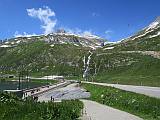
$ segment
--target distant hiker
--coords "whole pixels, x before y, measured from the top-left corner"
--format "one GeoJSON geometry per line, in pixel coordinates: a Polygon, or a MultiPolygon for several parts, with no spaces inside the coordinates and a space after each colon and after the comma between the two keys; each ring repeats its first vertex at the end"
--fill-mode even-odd
{"type": "Polygon", "coordinates": [[[38,101],[38,96],[34,96],[34,101],[38,101]]]}
{"type": "Polygon", "coordinates": [[[34,90],[32,90],[31,93],[32,95],[34,92],[34,90]]]}
{"type": "Polygon", "coordinates": [[[51,95],[51,97],[51,102],[53,99],[51,95]]]}

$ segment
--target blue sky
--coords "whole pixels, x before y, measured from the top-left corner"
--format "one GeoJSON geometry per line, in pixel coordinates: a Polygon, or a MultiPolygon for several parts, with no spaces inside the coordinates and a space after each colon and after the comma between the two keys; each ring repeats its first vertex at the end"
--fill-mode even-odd
{"type": "Polygon", "coordinates": [[[77,33],[89,32],[100,36],[110,40],[111,41],[116,41],[131,35],[146,26],[154,20],[158,16],[160,16],[160,11],[159,7],[160,3],[160,0],[0,0],[0,39],[2,39],[14,37],[15,34],[41,34],[53,31],[58,28],[64,28],[70,31],[77,33]],[[43,16],[38,16],[41,15],[40,10],[44,12],[43,10],[48,10],[47,13],[48,15],[43,14],[43,16]]]}

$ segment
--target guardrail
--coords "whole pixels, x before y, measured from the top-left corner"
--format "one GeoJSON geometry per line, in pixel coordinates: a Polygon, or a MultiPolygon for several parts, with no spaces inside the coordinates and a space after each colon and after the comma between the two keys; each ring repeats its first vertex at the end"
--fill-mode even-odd
{"type": "MultiPolygon", "coordinates": [[[[66,82],[58,84],[57,84],[53,86],[45,86],[48,87],[46,90],[39,91],[41,90],[39,89],[40,90],[35,93],[33,93],[30,95],[28,95],[32,97],[37,96],[35,97],[43,95],[45,93],[55,89],[64,87],[72,83],[70,82],[66,82]]],[[[36,90],[38,89],[34,89],[32,90],[36,90]]],[[[33,91],[29,91],[27,92],[31,92],[33,91]]],[[[44,86],[43,88],[45,88],[44,86]]],[[[41,88],[42,90],[42,87],[41,88]]]]}

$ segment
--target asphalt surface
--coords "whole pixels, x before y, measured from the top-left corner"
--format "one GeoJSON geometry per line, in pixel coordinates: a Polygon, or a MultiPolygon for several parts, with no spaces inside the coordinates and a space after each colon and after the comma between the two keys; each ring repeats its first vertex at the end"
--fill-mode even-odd
{"type": "Polygon", "coordinates": [[[56,89],[57,90],[51,90],[47,92],[46,91],[43,95],[39,96],[38,100],[41,102],[44,101],[46,102],[51,100],[51,96],[54,100],[55,101],[68,100],[79,99],[88,98],[90,97],[90,93],[86,92],[87,91],[82,88],[78,86],[78,83],[74,83],[72,84],[71,84],[65,87],[56,89]]]}
{"type": "Polygon", "coordinates": [[[85,81],[82,83],[87,83],[99,85],[105,86],[109,86],[113,87],[127,91],[129,91],[137,93],[146,95],[151,97],[160,98],[160,87],[155,87],[141,86],[126,85],[112,84],[103,83],[89,82],[85,82],[85,81]]]}
{"type": "MultiPolygon", "coordinates": [[[[96,102],[87,100],[81,100],[84,104],[84,106],[83,115],[81,119],[84,120],[142,120],[142,119],[138,117],[133,115],[126,112],[121,111],[107,106],[105,105],[100,104],[96,102]]],[[[60,88],[54,89],[47,92],[38,97],[38,101],[43,102],[51,101],[51,95],[55,102],[57,101],[58,102],[62,100],[80,99],[88,98],[90,97],[90,93],[87,92],[87,91],[80,87],[78,83],[74,83],[62,88],[60,88]]]]}
{"type": "Polygon", "coordinates": [[[96,102],[87,100],[81,100],[84,104],[84,111],[83,109],[84,116],[80,119],[85,120],[142,120],[142,119],[134,115],[130,114],[129,113],[118,110],[105,105],[100,104],[96,102]]]}

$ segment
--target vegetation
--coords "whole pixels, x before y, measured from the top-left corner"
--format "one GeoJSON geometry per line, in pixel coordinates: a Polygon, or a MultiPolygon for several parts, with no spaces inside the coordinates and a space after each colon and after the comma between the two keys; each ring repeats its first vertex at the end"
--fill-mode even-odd
{"type": "Polygon", "coordinates": [[[83,104],[79,100],[67,101],[63,101],[60,103],[49,102],[47,103],[42,103],[36,102],[31,99],[24,101],[12,95],[11,96],[5,93],[0,93],[0,119],[3,120],[75,120],[80,117],[82,108],[83,108],[83,104]]]}
{"type": "MultiPolygon", "coordinates": [[[[31,78],[33,79],[29,79],[30,82],[41,83],[46,83],[51,84],[49,83],[53,84],[58,82],[58,80],[53,80],[47,79],[49,80],[43,79],[35,79],[31,78]]],[[[19,78],[17,77],[13,78],[0,78],[0,82],[10,81],[14,81],[17,80],[18,82],[19,78]]],[[[28,79],[27,78],[23,78],[23,79],[24,82],[28,81],[28,79]]],[[[21,82],[22,82],[22,81],[21,80],[21,82]]]]}
{"type": "Polygon", "coordinates": [[[54,84],[58,82],[59,81],[55,80],[50,80],[38,79],[32,79],[29,81],[37,83],[46,83],[51,84],[49,83],[54,84]]]}
{"type": "Polygon", "coordinates": [[[96,85],[86,84],[82,84],[84,88],[88,90],[91,94],[91,98],[90,99],[109,106],[125,111],[136,115],[146,120],[160,120],[160,99],[158,99],[135,93],[125,91],[111,87],[107,87],[96,85]]]}
{"type": "Polygon", "coordinates": [[[82,60],[83,56],[88,49],[86,47],[86,50],[80,46],[79,47],[72,44],[55,44],[52,48],[50,45],[52,44],[42,41],[38,41],[38,40],[31,43],[20,44],[17,46],[12,48],[0,48],[1,49],[2,49],[2,53],[0,50],[1,59],[0,57],[0,73],[7,74],[5,73],[15,74],[19,74],[16,72],[20,71],[27,70],[29,71],[29,75],[36,76],[40,76],[53,75],[51,74],[58,75],[62,75],[66,76],[73,75],[77,75],[81,74],[82,62],[82,60]]]}
{"type": "Polygon", "coordinates": [[[121,44],[115,47],[115,50],[128,51],[160,51],[160,37],[155,37],[157,38],[147,38],[135,40],[131,41],[133,40],[131,40],[125,43],[121,43],[121,44]]]}
{"type": "MultiPolygon", "coordinates": [[[[149,55],[145,55],[141,53],[134,53],[134,51],[159,51],[160,47],[159,36],[152,38],[147,38],[143,37],[142,39],[130,40],[117,44],[108,44],[102,48],[97,49],[91,52],[95,53],[91,57],[89,68],[89,79],[98,82],[114,83],[125,84],[137,85],[152,86],[156,86],[160,87],[160,59],[154,57],[149,55]],[[104,49],[108,47],[115,47],[110,50],[104,49]],[[126,53],[129,51],[133,51],[133,53],[126,53]]],[[[37,77],[51,75],[63,75],[67,79],[76,79],[83,80],[82,75],[84,71],[83,59],[85,55],[87,62],[89,48],[75,45],[71,43],[65,44],[56,44],[51,47],[52,43],[44,42],[42,37],[38,40],[29,40],[25,43],[19,44],[17,46],[10,48],[0,48],[0,56],[1,54],[0,63],[0,74],[13,74],[18,76],[18,71],[29,71],[29,76],[33,76],[37,77]]],[[[151,35],[155,35],[155,33],[150,33],[151,35]]]]}
{"type": "Polygon", "coordinates": [[[90,64],[91,70],[90,69],[91,76],[94,76],[95,72],[95,68],[96,70],[96,74],[94,78],[89,80],[93,81],[97,82],[115,83],[124,84],[138,85],[151,86],[160,86],[160,60],[151,56],[145,55],[143,55],[139,53],[129,53],[111,52],[107,53],[107,52],[99,53],[95,53],[97,54],[92,57],[91,66],[90,64]]]}

